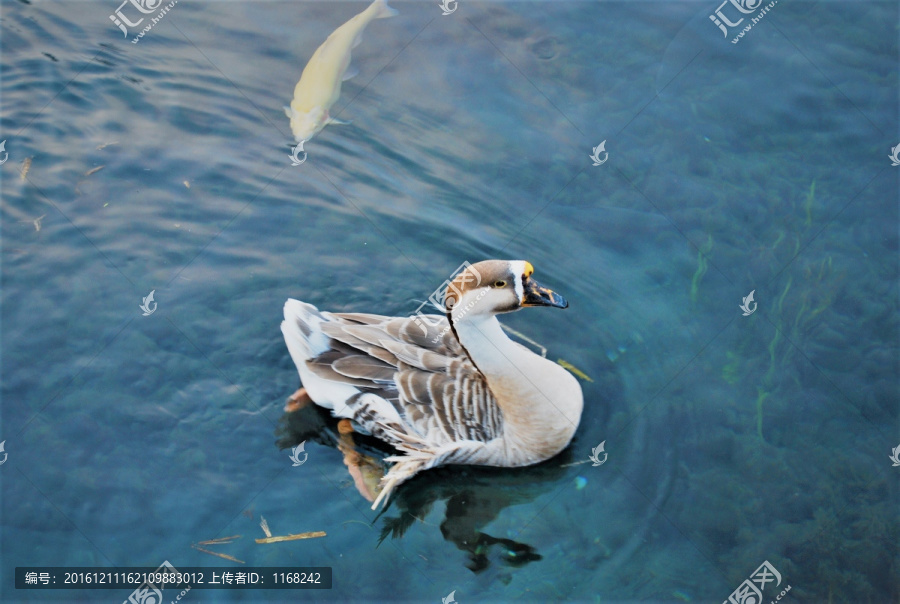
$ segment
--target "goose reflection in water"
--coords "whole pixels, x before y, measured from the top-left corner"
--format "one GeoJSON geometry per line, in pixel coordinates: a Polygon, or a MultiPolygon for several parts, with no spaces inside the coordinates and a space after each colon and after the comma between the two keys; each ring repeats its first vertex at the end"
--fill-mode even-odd
{"type": "MultiPolygon", "coordinates": [[[[506,507],[527,503],[553,489],[566,474],[566,468],[560,467],[573,460],[569,448],[556,457],[538,465],[514,469],[464,466],[441,468],[416,477],[398,491],[394,500],[376,516],[375,522],[382,521],[378,545],[387,538],[400,539],[416,521],[422,521],[437,502],[446,501],[445,517],[440,524],[441,535],[467,554],[469,560],[465,565],[474,573],[481,573],[494,562],[513,568],[518,568],[543,558],[533,546],[513,539],[494,536],[481,530],[495,520],[506,507]]],[[[369,502],[377,496],[377,484],[385,471],[381,458],[393,452],[375,439],[351,432],[348,426],[331,418],[328,412],[304,401],[289,400],[288,411],[282,417],[276,434],[279,448],[288,449],[306,440],[337,448],[343,455],[355,488],[369,502]]]]}

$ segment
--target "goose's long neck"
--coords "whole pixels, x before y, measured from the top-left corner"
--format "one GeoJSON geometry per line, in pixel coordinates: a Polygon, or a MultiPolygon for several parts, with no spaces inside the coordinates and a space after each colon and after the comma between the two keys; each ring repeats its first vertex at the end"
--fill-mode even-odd
{"type": "Polygon", "coordinates": [[[545,458],[554,454],[566,445],[577,427],[582,409],[581,389],[574,377],[559,365],[537,355],[515,343],[504,332],[495,316],[479,316],[455,322],[454,327],[461,343],[484,376],[503,413],[504,421],[504,432],[514,448],[523,449],[512,453],[528,456],[538,454],[545,458]]]}

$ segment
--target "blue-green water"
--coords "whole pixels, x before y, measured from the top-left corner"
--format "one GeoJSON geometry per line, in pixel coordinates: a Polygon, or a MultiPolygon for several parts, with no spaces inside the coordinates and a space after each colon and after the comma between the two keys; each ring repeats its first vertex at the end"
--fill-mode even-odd
{"type": "Polygon", "coordinates": [[[438,2],[393,2],[399,16],[371,23],[353,57],[360,74],[348,81],[332,114],[353,124],[329,127],[306,145],[307,162],[291,166],[291,133],[283,112],[304,65],[328,33],[366,6],[358,2],[179,2],[135,45],[108,19],[117,2],[2,1],[0,123],[8,159],[2,167],[2,359],[2,500],[0,594],[2,601],[121,602],[131,591],[15,590],[14,567],[34,566],[333,566],[334,589],[315,592],[192,590],[181,601],[439,601],[455,590],[455,601],[722,602],[767,559],[783,579],[763,591],[766,602],[791,585],[783,601],[900,602],[900,471],[888,458],[899,442],[898,170],[887,156],[900,141],[898,125],[898,5],[894,2],[779,2],[735,44],[710,21],[717,2],[458,2],[457,11],[443,17],[438,2]],[[441,469],[409,482],[380,517],[356,491],[328,424],[299,426],[281,410],[299,381],[278,329],[285,298],[298,297],[327,310],[409,315],[462,261],[519,257],[533,262],[539,279],[569,298],[569,310],[527,309],[503,321],[587,374],[583,423],[567,453],[538,467],[518,470],[441,469]],[[258,546],[263,515],[276,535],[326,530],[325,538],[258,546]],[[192,543],[233,535],[241,539],[208,548],[246,562],[242,565],[191,548],[192,543]],[[607,463],[574,465],[603,440],[607,463]],[[294,468],[286,449],[304,439],[308,460],[294,468]],[[589,154],[603,140],[609,161],[593,167],[589,154]],[[145,317],[138,306],[153,289],[158,309],[145,317]],[[738,305],[753,290],[757,311],[744,317],[738,305]]]}

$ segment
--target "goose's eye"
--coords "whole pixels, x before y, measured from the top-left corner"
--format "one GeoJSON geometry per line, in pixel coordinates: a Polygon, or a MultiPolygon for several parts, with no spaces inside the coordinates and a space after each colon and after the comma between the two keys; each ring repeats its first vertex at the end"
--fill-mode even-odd
{"type": "Polygon", "coordinates": [[[507,283],[503,280],[497,280],[493,285],[494,288],[501,288],[506,287],[507,283]]]}

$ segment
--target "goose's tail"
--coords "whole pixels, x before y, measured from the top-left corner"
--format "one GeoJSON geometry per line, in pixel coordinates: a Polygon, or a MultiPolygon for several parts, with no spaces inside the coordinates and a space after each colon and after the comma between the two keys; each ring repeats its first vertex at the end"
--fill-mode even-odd
{"type": "Polygon", "coordinates": [[[392,445],[404,454],[387,457],[384,461],[395,463],[382,479],[379,486],[380,492],[372,506],[373,510],[377,509],[380,503],[387,503],[391,493],[396,487],[405,482],[421,471],[436,467],[453,460],[460,450],[466,450],[457,443],[447,446],[436,447],[420,437],[409,432],[401,432],[393,427],[388,427],[385,431],[392,441],[392,445]]]}
{"type": "Polygon", "coordinates": [[[427,441],[416,435],[396,427],[386,427],[385,436],[389,438],[395,448],[396,448],[405,454],[386,457],[385,461],[395,463],[381,480],[379,486],[380,491],[371,508],[373,510],[377,509],[380,504],[386,504],[392,491],[398,486],[411,478],[420,471],[433,467],[439,460],[438,452],[428,445],[427,441]]]}
{"type": "Polygon", "coordinates": [[[320,324],[330,320],[312,305],[293,299],[288,299],[284,307],[284,320],[281,324],[281,329],[287,346],[295,365],[299,367],[307,361],[316,357],[329,349],[329,338],[321,331],[320,324]]]}
{"type": "Polygon", "coordinates": [[[413,458],[412,457],[392,457],[386,458],[386,461],[396,461],[389,471],[381,480],[379,486],[380,492],[370,508],[375,511],[382,504],[386,504],[393,490],[398,486],[411,478],[419,472],[432,466],[430,465],[431,458],[413,458]]]}

